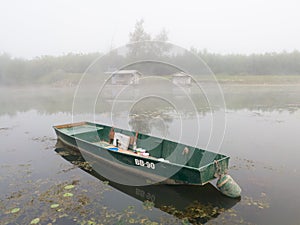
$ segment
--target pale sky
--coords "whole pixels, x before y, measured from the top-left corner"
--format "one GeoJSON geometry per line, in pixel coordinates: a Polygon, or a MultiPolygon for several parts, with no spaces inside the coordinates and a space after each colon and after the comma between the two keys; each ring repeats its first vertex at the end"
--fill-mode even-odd
{"type": "Polygon", "coordinates": [[[239,53],[243,54],[300,50],[300,1],[294,0],[229,0],[183,1],[153,0],[149,1],[135,0],[111,0],[107,1],[93,0],[6,0],[0,0],[0,53],[6,52],[15,57],[32,58],[43,55],[60,55],[70,53],[86,53],[99,51],[105,53],[109,51],[111,47],[115,48],[127,44],[129,32],[133,30],[136,21],[143,17],[145,30],[155,36],[163,27],[168,31],[170,42],[185,48],[195,47],[199,49],[206,49],[211,52],[226,54],[227,53],[239,53]]]}

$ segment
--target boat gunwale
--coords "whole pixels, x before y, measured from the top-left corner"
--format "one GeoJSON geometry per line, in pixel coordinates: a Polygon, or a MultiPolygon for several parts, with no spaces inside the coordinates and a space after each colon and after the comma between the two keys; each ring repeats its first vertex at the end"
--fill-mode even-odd
{"type": "Polygon", "coordinates": [[[224,156],[224,157],[220,159],[216,160],[214,160],[214,161],[207,164],[205,166],[199,167],[199,171],[202,171],[204,168],[209,166],[215,164],[215,162],[219,162],[227,159],[231,159],[230,158],[229,156],[225,156],[226,155],[218,154],[223,156],[224,156]]]}
{"type": "Polygon", "coordinates": [[[58,129],[69,128],[79,126],[85,125],[91,122],[84,121],[82,122],[70,123],[66,124],[58,125],[53,126],[54,129],[58,129]]]}

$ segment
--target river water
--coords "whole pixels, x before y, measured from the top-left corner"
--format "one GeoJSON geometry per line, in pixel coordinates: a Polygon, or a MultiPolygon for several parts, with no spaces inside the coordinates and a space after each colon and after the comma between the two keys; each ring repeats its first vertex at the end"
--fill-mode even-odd
{"type": "MultiPolygon", "coordinates": [[[[88,165],[80,155],[74,154],[57,142],[52,126],[72,122],[74,118],[72,107],[73,88],[39,88],[1,89],[0,128],[0,168],[0,224],[151,224],[292,224],[300,224],[300,193],[298,189],[300,184],[300,90],[299,86],[229,86],[224,86],[226,128],[222,143],[217,151],[230,157],[230,173],[243,190],[241,199],[229,199],[218,192],[214,182],[203,187],[188,186],[151,185],[143,187],[127,186],[110,181],[88,165]]],[[[205,110],[197,116],[189,115],[180,118],[171,110],[147,110],[142,114],[136,111],[129,116],[120,112],[113,122],[133,129],[136,128],[155,135],[164,135],[171,139],[177,139],[179,122],[191,127],[196,123],[200,123],[201,133],[205,136],[211,116],[205,110]]],[[[111,114],[105,111],[93,114],[98,123],[111,123],[111,114]]],[[[89,118],[89,113],[77,112],[75,119],[89,118]]],[[[184,141],[189,142],[194,136],[182,134],[184,141]]],[[[197,144],[201,147],[205,145],[201,138],[197,144]]]]}

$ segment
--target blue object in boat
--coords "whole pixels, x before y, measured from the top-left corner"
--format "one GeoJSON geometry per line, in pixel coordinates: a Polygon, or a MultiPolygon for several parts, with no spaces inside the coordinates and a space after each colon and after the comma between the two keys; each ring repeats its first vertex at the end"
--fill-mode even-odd
{"type": "Polygon", "coordinates": [[[118,148],[116,147],[111,147],[113,148],[108,148],[109,150],[114,151],[118,151],[118,148]]]}

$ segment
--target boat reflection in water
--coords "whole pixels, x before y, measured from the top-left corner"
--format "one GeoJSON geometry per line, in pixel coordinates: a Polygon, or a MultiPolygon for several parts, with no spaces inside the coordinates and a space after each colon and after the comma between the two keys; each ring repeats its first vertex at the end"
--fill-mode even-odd
{"type": "MultiPolygon", "coordinates": [[[[152,206],[170,214],[180,219],[187,218],[191,224],[202,224],[207,222],[211,219],[216,218],[226,210],[231,208],[241,200],[235,199],[229,198],[221,194],[212,184],[208,183],[204,186],[192,185],[179,185],[157,184],[153,184],[145,186],[132,186],[120,184],[109,180],[94,170],[89,165],[81,154],[81,153],[68,148],[64,146],[58,141],[57,148],[54,150],[66,160],[76,165],[81,169],[102,181],[108,181],[110,186],[144,203],[148,203],[152,206]]],[[[91,162],[89,158],[88,162],[91,162]]]]}

